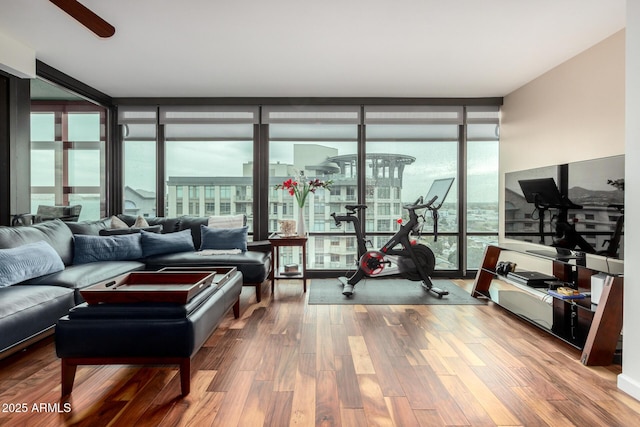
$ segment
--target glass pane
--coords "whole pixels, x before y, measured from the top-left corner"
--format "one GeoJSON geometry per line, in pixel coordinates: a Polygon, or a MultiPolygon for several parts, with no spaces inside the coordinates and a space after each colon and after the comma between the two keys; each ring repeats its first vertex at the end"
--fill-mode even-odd
{"type": "Polygon", "coordinates": [[[68,150],[68,158],[69,162],[68,173],[68,182],[70,186],[100,186],[101,182],[101,155],[100,150],[74,150],[68,150]]]}
{"type": "MultiPolygon", "coordinates": [[[[456,178],[458,173],[458,140],[444,141],[434,140],[442,134],[457,135],[457,125],[368,125],[367,130],[366,156],[367,160],[366,198],[367,210],[367,232],[394,232],[398,229],[395,222],[401,214],[403,219],[408,219],[407,211],[400,208],[404,204],[414,203],[420,196],[426,196],[433,181],[442,178],[456,178]],[[420,135],[424,140],[406,141],[397,141],[404,135],[420,135]],[[371,135],[384,135],[390,139],[377,141],[370,141],[371,135]],[[433,133],[429,134],[431,128],[433,133]]],[[[458,232],[457,189],[455,181],[439,211],[439,231],[458,232]]],[[[427,227],[432,226],[431,216],[427,214],[427,227]]]]}
{"type": "Polygon", "coordinates": [[[31,209],[31,213],[36,213],[39,205],[51,206],[55,205],[55,194],[31,194],[31,204],[30,202],[31,209]]]}
{"type": "Polygon", "coordinates": [[[428,246],[433,252],[436,258],[435,270],[455,270],[459,269],[458,256],[458,243],[459,241],[457,236],[438,236],[437,241],[434,241],[433,236],[425,232],[425,234],[416,239],[418,243],[428,246]]]}
{"type": "Polygon", "coordinates": [[[308,124],[272,124],[269,129],[270,135],[287,136],[287,141],[271,139],[269,147],[269,232],[279,231],[279,220],[298,218],[297,214],[299,209],[296,199],[285,190],[276,190],[274,186],[290,179],[309,181],[317,179],[323,182],[330,180],[334,181],[331,189],[317,188],[314,193],[309,193],[305,202],[305,219],[308,232],[323,232],[330,231],[334,223],[330,216],[331,212],[344,211],[344,205],[356,201],[357,172],[356,168],[357,136],[357,125],[308,124]],[[334,140],[345,138],[341,141],[334,140]]]}
{"type": "Polygon", "coordinates": [[[30,162],[31,166],[31,186],[49,186],[53,187],[55,184],[55,152],[52,148],[51,150],[32,150],[30,162]]]}
{"type": "Polygon", "coordinates": [[[156,217],[156,141],[135,141],[125,140],[124,145],[124,213],[131,215],[147,217],[156,217]]]}
{"type": "MultiPolygon", "coordinates": [[[[498,198],[499,192],[499,159],[498,140],[494,141],[468,141],[467,174],[467,231],[472,232],[498,232],[499,222],[498,198]]],[[[470,125],[469,128],[474,127],[479,125],[470,125]]]]}
{"type": "Polygon", "coordinates": [[[313,269],[329,269],[348,270],[355,271],[357,257],[355,236],[344,235],[338,236],[315,236],[311,235],[307,245],[308,268],[313,269]]]}
{"type": "Polygon", "coordinates": [[[33,113],[31,116],[31,124],[30,129],[32,141],[55,141],[55,117],[54,113],[33,113]]]}
{"type": "Polygon", "coordinates": [[[79,217],[79,221],[88,220],[96,220],[102,217],[102,212],[105,212],[105,206],[101,206],[101,197],[97,194],[71,194],[69,197],[69,205],[74,205],[79,204],[83,206],[79,217]]]}
{"type": "Polygon", "coordinates": [[[106,182],[105,169],[105,128],[107,124],[104,120],[106,108],[79,99],[69,102],[71,95],[37,79],[32,81],[31,148],[31,168],[32,204],[35,213],[39,204],[62,206],[80,203],[83,207],[80,219],[98,219],[106,214],[104,200],[106,182]],[[65,144],[67,141],[79,144],[65,144]],[[40,95],[45,93],[44,100],[40,95]],[[47,200],[42,200],[43,195],[47,200]]]}
{"type": "Polygon", "coordinates": [[[478,269],[481,267],[486,246],[491,245],[498,245],[498,235],[493,236],[467,236],[467,269],[473,270],[478,269]]]}
{"type": "Polygon", "coordinates": [[[357,125],[315,124],[270,124],[269,129],[270,140],[269,163],[269,232],[277,232],[280,228],[279,220],[290,219],[297,220],[299,207],[295,197],[284,190],[276,190],[274,186],[292,178],[297,178],[302,174],[305,181],[318,179],[324,182],[331,179],[334,183],[329,191],[319,187],[306,198],[304,210],[307,230],[310,234],[307,245],[308,255],[308,267],[312,269],[343,269],[355,266],[355,238],[352,234],[353,230],[350,224],[338,230],[330,216],[331,212],[343,212],[345,204],[355,202],[357,195],[357,125]],[[351,234],[339,237],[318,236],[311,233],[334,231],[339,230],[351,234]],[[333,245],[335,239],[342,242],[341,252],[333,245]]]}
{"type": "Polygon", "coordinates": [[[70,113],[68,116],[68,140],[73,142],[84,141],[100,141],[100,135],[101,131],[100,122],[100,113],[70,113]]]}
{"type": "Polygon", "coordinates": [[[253,124],[235,125],[171,125],[166,125],[167,135],[181,135],[185,139],[166,141],[166,163],[167,203],[165,216],[190,215],[198,216],[240,214],[246,214],[250,232],[253,226],[252,206],[253,202],[253,124]],[[223,139],[226,130],[231,130],[228,138],[235,138],[239,135],[246,135],[248,140],[190,140],[204,134],[214,134],[223,139]]]}

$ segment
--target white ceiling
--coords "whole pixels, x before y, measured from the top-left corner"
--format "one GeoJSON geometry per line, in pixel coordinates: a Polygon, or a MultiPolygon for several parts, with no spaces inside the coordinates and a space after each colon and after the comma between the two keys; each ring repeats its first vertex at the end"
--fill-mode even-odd
{"type": "Polygon", "coordinates": [[[503,96],[623,28],[625,24],[625,0],[210,0],[80,0],[117,29],[110,39],[100,39],[47,0],[0,0],[0,32],[34,49],[39,60],[113,97],[480,97],[503,96]]]}

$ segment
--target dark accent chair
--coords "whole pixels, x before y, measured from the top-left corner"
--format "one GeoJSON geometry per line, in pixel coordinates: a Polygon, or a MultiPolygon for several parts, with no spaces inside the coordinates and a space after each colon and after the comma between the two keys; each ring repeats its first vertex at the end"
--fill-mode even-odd
{"type": "Polygon", "coordinates": [[[82,209],[82,205],[62,206],[39,205],[35,215],[30,213],[14,215],[12,222],[12,226],[21,226],[34,224],[55,219],[60,219],[66,222],[74,222],[78,221],[82,209]]]}

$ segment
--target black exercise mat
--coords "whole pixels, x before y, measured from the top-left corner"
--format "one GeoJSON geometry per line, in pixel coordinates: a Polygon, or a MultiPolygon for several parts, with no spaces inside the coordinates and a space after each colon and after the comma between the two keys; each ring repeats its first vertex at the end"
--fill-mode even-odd
{"type": "Polygon", "coordinates": [[[468,292],[448,280],[433,280],[434,287],[449,291],[449,294],[439,298],[431,292],[427,292],[421,287],[421,282],[402,279],[373,279],[361,280],[355,287],[354,295],[347,297],[342,294],[342,286],[337,279],[312,279],[309,288],[309,305],[316,305],[347,305],[352,304],[377,305],[485,305],[486,301],[474,298],[468,292]]]}

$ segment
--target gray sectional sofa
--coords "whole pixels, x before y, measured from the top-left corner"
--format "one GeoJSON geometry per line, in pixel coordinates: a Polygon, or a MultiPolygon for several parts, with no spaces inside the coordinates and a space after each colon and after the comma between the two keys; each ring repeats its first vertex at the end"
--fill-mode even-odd
{"type": "MultiPolygon", "coordinates": [[[[261,290],[259,285],[268,278],[271,267],[271,259],[268,244],[248,242],[248,250],[240,253],[224,253],[204,254],[200,250],[201,240],[201,226],[206,225],[208,218],[192,217],[185,216],[176,218],[146,218],[151,227],[161,225],[163,234],[191,231],[193,250],[171,253],[164,253],[132,259],[106,260],[91,262],[73,263],[79,259],[75,242],[80,240],[79,236],[99,236],[102,230],[111,229],[111,219],[87,222],[69,223],[55,220],[24,227],[0,227],[0,249],[11,249],[26,248],[37,242],[46,242],[50,253],[52,248],[63,263],[48,274],[39,275],[9,286],[2,286],[0,278],[0,358],[5,357],[52,333],[56,322],[74,307],[84,302],[79,290],[91,285],[131,271],[142,270],[157,270],[164,267],[188,267],[235,266],[242,275],[244,285],[255,286],[259,300],[261,290]]],[[[51,254],[38,252],[40,248],[35,248],[18,269],[9,269],[9,274],[22,274],[27,270],[41,267],[51,254]]],[[[120,215],[120,219],[130,225],[134,225],[135,217],[120,215]]]]}

